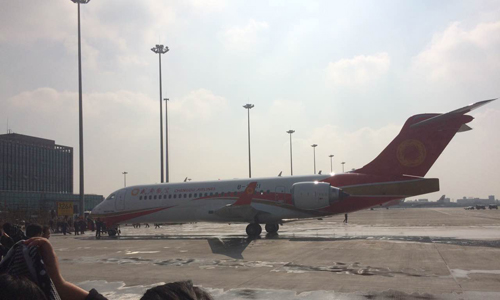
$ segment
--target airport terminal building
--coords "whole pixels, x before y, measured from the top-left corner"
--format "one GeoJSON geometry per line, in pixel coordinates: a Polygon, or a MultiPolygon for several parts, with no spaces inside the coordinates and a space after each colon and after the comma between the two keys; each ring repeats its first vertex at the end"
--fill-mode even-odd
{"type": "MultiPolygon", "coordinates": [[[[35,215],[52,210],[57,210],[57,203],[64,202],[73,202],[74,212],[78,211],[79,195],[73,193],[73,148],[56,144],[53,140],[13,133],[0,134],[0,211],[7,212],[15,212],[21,215],[35,215]]],[[[90,210],[103,200],[102,195],[85,195],[85,210],[90,210]]]]}
{"type": "Polygon", "coordinates": [[[56,145],[55,141],[13,133],[0,135],[0,191],[36,191],[62,193],[73,193],[73,148],[71,147],[56,145]]]}

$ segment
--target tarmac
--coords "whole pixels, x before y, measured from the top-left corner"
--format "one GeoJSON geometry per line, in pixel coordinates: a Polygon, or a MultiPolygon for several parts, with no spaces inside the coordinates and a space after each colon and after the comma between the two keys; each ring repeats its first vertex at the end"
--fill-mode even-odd
{"type": "Polygon", "coordinates": [[[80,236],[54,234],[51,241],[59,258],[63,276],[68,280],[88,290],[95,288],[110,299],[138,299],[148,288],[168,282],[188,280],[210,292],[217,299],[500,299],[500,210],[466,211],[462,208],[434,208],[380,209],[349,213],[348,224],[343,224],[343,215],[314,220],[305,220],[283,224],[277,235],[263,235],[256,239],[248,239],[245,233],[246,224],[224,224],[198,223],[178,225],[165,225],[156,230],[153,224],[149,227],[121,226],[121,236],[113,238],[105,236],[97,241],[90,231],[80,236]]]}

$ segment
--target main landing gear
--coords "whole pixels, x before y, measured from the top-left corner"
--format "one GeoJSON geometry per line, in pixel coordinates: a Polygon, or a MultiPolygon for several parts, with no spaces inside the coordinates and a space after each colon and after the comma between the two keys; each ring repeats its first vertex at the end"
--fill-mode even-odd
{"type": "MultiPolygon", "coordinates": [[[[254,236],[259,236],[262,232],[262,228],[260,224],[256,223],[250,223],[246,228],[246,232],[249,236],[253,237],[254,236]]],[[[267,224],[266,223],[265,228],[267,232],[273,234],[278,232],[279,228],[279,224],[267,224]]]]}
{"type": "Polygon", "coordinates": [[[108,230],[108,235],[111,237],[115,237],[118,233],[118,237],[119,236],[121,232],[119,228],[119,227],[111,229],[108,230]]]}
{"type": "Polygon", "coordinates": [[[273,234],[278,232],[279,228],[279,224],[266,224],[265,228],[267,232],[273,234]]]}
{"type": "Polygon", "coordinates": [[[252,237],[254,236],[258,236],[260,235],[262,231],[262,227],[257,223],[251,223],[246,227],[246,231],[247,235],[252,237]]]}

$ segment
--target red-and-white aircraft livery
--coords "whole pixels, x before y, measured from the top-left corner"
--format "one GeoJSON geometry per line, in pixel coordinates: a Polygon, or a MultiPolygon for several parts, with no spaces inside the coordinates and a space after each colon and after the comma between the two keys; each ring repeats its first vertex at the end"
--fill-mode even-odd
{"type": "Polygon", "coordinates": [[[105,222],[111,235],[117,234],[115,229],[119,224],[130,223],[171,223],[200,222],[249,223],[246,230],[247,234],[251,236],[259,235],[262,229],[260,224],[265,224],[266,232],[273,233],[278,231],[279,225],[294,219],[311,218],[352,212],[368,208],[398,199],[439,191],[439,180],[423,178],[456,133],[471,130],[466,124],[474,119],[466,113],[496,99],[492,99],[475,103],[444,114],[421,114],[410,117],[394,140],[370,163],[359,169],[343,174],[240,179],[199,182],[169,183],[132,186],[120,189],[114,192],[92,210],[92,216],[105,222]]]}

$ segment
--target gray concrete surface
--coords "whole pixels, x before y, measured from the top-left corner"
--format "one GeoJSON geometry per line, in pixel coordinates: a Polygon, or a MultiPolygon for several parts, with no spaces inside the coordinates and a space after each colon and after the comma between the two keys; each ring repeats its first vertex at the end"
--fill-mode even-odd
{"type": "Polygon", "coordinates": [[[368,210],[350,214],[348,225],[342,224],[343,216],[336,216],[319,220],[308,220],[285,224],[275,236],[262,235],[259,239],[249,240],[244,233],[245,224],[211,224],[203,223],[163,226],[159,229],[145,228],[122,227],[122,237],[96,240],[88,233],[83,236],[53,236],[51,240],[59,257],[63,274],[66,279],[88,289],[93,287],[104,293],[111,299],[138,299],[147,288],[166,282],[191,279],[196,284],[208,290],[218,299],[500,299],[500,211],[467,211],[455,208],[421,208],[417,209],[384,209],[368,210]]]}

